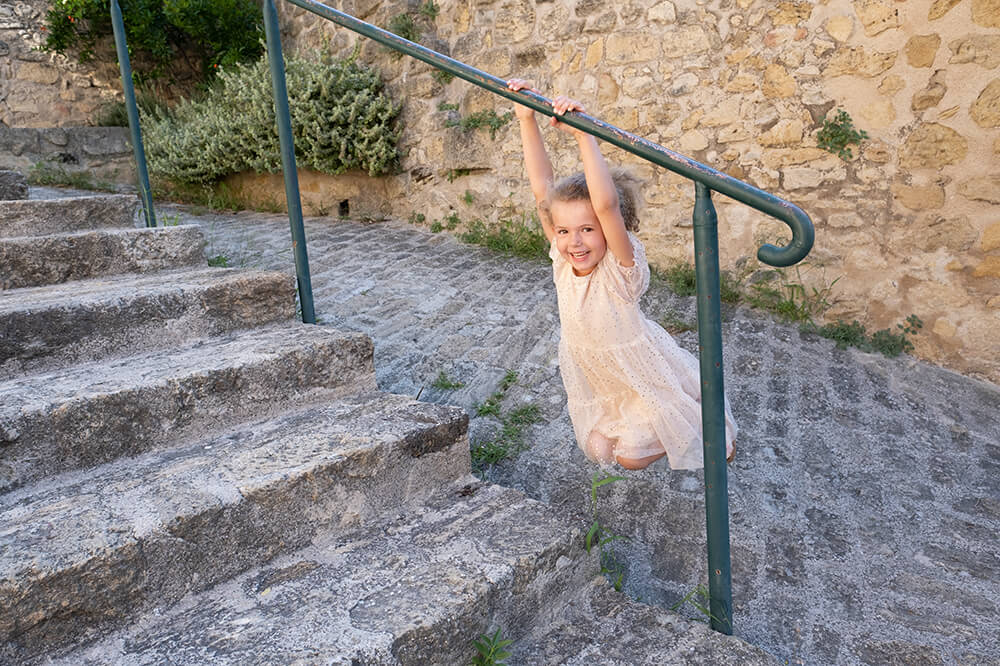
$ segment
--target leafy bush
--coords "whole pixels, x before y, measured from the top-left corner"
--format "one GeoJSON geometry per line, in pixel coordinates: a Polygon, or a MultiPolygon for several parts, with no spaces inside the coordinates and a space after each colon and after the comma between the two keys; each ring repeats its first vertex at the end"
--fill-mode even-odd
{"type": "MultiPolygon", "coordinates": [[[[245,171],[276,172],[282,168],[268,65],[263,58],[253,65],[239,65],[221,72],[215,86],[200,101],[184,101],[167,113],[145,114],[142,122],[151,173],[182,183],[210,183],[228,175],[245,171]]],[[[351,168],[365,169],[372,176],[390,172],[398,163],[396,120],[400,109],[385,93],[377,73],[351,60],[336,60],[324,57],[316,61],[293,57],[286,59],[286,76],[297,166],[335,175],[351,168]]]]}
{"type": "MultiPolygon", "coordinates": [[[[262,52],[262,15],[258,5],[252,0],[120,0],[127,41],[131,53],[142,53],[149,58],[150,65],[144,69],[142,62],[133,63],[137,74],[159,76],[179,54],[192,49],[201,56],[204,74],[210,78],[217,68],[255,60],[262,52]]],[[[95,47],[113,34],[108,0],[57,0],[47,12],[45,28],[47,34],[43,48],[62,54],[75,50],[82,62],[93,58],[95,47]]]]}

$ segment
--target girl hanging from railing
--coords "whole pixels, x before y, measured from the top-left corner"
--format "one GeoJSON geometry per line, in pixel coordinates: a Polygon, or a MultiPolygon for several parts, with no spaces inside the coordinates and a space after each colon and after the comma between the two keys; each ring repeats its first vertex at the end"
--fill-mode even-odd
{"type": "MultiPolygon", "coordinates": [[[[594,137],[552,118],[551,125],[576,137],[584,171],[553,183],[553,171],[532,109],[516,105],[526,167],[545,235],[549,241],[561,322],[559,362],[577,442],[588,458],[605,466],[616,462],[626,469],[642,469],[665,455],[672,469],[695,469],[703,466],[699,371],[697,359],[678,345],[667,332],[642,314],[638,301],[649,285],[649,269],[642,244],[634,234],[638,230],[633,179],[621,170],[609,170],[594,137]]],[[[569,111],[585,111],[580,103],[563,95],[552,100],[554,114],[560,116],[569,111]]],[[[737,429],[726,402],[726,454],[731,462],[737,429]]],[[[534,90],[526,80],[512,78],[507,85],[512,90],[534,90]]]]}

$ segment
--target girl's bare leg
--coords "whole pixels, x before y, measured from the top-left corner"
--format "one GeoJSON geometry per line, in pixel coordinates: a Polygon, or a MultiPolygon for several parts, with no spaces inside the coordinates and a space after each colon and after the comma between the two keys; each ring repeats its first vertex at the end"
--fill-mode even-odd
{"type": "Polygon", "coordinates": [[[614,460],[614,447],[617,441],[608,438],[596,431],[592,431],[588,439],[587,445],[587,449],[590,458],[604,464],[611,464],[614,460]]]}
{"type": "Polygon", "coordinates": [[[643,469],[666,455],[665,453],[661,453],[641,458],[627,458],[620,456],[616,457],[616,460],[623,468],[631,470],[639,470],[643,469]]]}

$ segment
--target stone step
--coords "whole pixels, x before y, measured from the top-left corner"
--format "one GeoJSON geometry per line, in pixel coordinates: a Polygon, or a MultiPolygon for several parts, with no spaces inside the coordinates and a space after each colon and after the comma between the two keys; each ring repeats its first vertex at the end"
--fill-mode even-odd
{"type": "Polygon", "coordinates": [[[95,196],[71,197],[57,199],[0,201],[0,237],[43,236],[61,233],[108,228],[130,228],[135,227],[140,208],[140,201],[136,195],[93,195],[95,196]]]}
{"type": "Polygon", "coordinates": [[[83,472],[70,473],[0,496],[0,643],[8,653],[22,659],[88,639],[143,612],[167,608],[189,592],[204,589],[287,552],[306,547],[321,529],[327,540],[359,530],[429,498],[469,472],[468,417],[458,408],[416,402],[412,398],[375,392],[289,413],[273,420],[255,422],[181,448],[150,453],[83,472]]]}
{"type": "Polygon", "coordinates": [[[350,535],[319,535],[308,548],[289,554],[205,592],[186,597],[174,608],[146,615],[135,624],[99,642],[54,661],[63,665],[168,663],[180,665],[348,664],[468,665],[475,654],[473,641],[499,625],[512,637],[526,633],[540,609],[584,585],[596,572],[596,561],[582,550],[582,533],[551,508],[513,490],[481,483],[469,476],[420,507],[372,529],[350,535]]]}
{"type": "Polygon", "coordinates": [[[292,318],[295,312],[294,277],[279,272],[256,272],[205,267],[201,269],[172,271],[143,275],[129,274],[57,285],[0,291],[0,377],[13,377],[72,362],[84,362],[126,353],[178,345],[192,339],[292,318]]]}
{"type": "Polygon", "coordinates": [[[199,225],[188,225],[162,228],[120,229],[95,230],[52,235],[0,239],[0,289],[7,289],[63,283],[69,281],[122,273],[145,273],[172,268],[205,265],[204,249],[205,241],[199,225]]]}
{"type": "Polygon", "coordinates": [[[205,431],[272,414],[307,401],[374,389],[372,342],[365,336],[313,325],[292,324],[248,331],[232,332],[216,339],[198,340],[183,347],[157,350],[116,360],[83,364],[51,372],[0,381],[0,492],[49,475],[73,469],[86,468],[204,435],[205,431]]]}
{"type": "Polygon", "coordinates": [[[691,621],[671,611],[638,602],[614,590],[601,576],[584,586],[566,605],[549,605],[529,634],[509,647],[511,666],[659,666],[667,664],[709,664],[721,666],[770,666],[782,663],[773,656],[737,637],[724,635],[711,630],[707,622],[691,621]]]}

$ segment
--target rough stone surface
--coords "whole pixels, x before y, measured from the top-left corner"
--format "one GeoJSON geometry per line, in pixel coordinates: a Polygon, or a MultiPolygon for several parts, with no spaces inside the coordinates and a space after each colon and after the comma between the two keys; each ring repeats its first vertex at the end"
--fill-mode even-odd
{"type": "Polygon", "coordinates": [[[928,35],[915,35],[907,41],[905,48],[908,64],[913,67],[929,67],[933,64],[936,54],[941,42],[941,35],[933,34],[928,35]]]}
{"type": "Polygon", "coordinates": [[[235,332],[178,348],[159,350],[107,362],[96,362],[0,382],[0,441],[5,453],[0,472],[0,491],[65,470],[90,467],[125,456],[136,455],[203,432],[206,428],[223,426],[269,413],[303,400],[318,400],[370,387],[372,367],[371,344],[366,337],[317,326],[298,325],[235,332]]]}
{"type": "Polygon", "coordinates": [[[20,200],[27,199],[29,191],[27,180],[19,171],[0,170],[0,200],[20,200]]]}
{"type": "Polygon", "coordinates": [[[1000,28],[1000,0],[971,0],[971,13],[973,23],[980,26],[990,28],[1000,28]]]}
{"type": "MultiPolygon", "coordinates": [[[[996,559],[995,535],[1000,532],[1000,423],[1000,388],[904,356],[896,359],[835,348],[833,343],[739,308],[725,310],[723,333],[727,393],[742,431],[730,477],[735,634],[790,663],[863,663],[877,641],[932,647],[949,663],[960,663],[963,654],[995,655],[1000,627],[1000,560],[996,559]]],[[[508,369],[520,377],[502,405],[507,410],[527,401],[538,405],[546,421],[528,430],[529,447],[516,461],[491,469],[488,479],[517,487],[568,514],[589,515],[590,482],[595,470],[574,443],[557,366],[558,318],[548,265],[505,258],[399,223],[368,224],[320,219],[307,220],[317,311],[328,322],[368,333],[374,340],[377,381],[383,389],[470,408],[488,398],[508,369]],[[466,386],[453,390],[434,389],[431,384],[441,371],[466,386]]],[[[599,490],[599,516],[609,530],[632,538],[618,553],[627,566],[625,592],[667,609],[705,579],[703,475],[673,472],[660,463],[599,490]]],[[[205,217],[211,240],[228,252],[256,252],[263,266],[291,268],[280,252],[287,246],[287,221],[279,216],[205,217]]],[[[655,319],[670,313],[693,321],[694,303],[656,287],[644,299],[645,312],[655,319]]],[[[500,424],[492,417],[475,417],[469,425],[473,442],[493,436],[500,424]]],[[[683,348],[697,349],[695,332],[676,336],[683,348]]]]}
{"type": "Polygon", "coordinates": [[[970,110],[970,115],[977,124],[982,127],[996,127],[1000,126],[1000,79],[995,79],[988,84],[982,91],[973,104],[970,110]]]}
{"type": "Polygon", "coordinates": [[[42,127],[9,126],[0,119],[0,169],[11,169],[26,173],[38,165],[72,174],[85,172],[89,177],[114,183],[127,183],[135,179],[134,158],[129,142],[129,129],[122,127],[52,127],[51,110],[38,110],[38,122],[42,127]],[[47,122],[41,121],[44,116],[49,118],[47,122]]]}
{"type": "Polygon", "coordinates": [[[130,274],[77,282],[71,284],[0,291],[0,376],[11,377],[52,368],[64,363],[93,361],[185,343],[193,339],[291,318],[295,312],[294,278],[278,272],[253,273],[232,269],[206,269],[177,271],[140,276],[130,274]]]}
{"type": "Polygon", "coordinates": [[[672,612],[636,602],[618,593],[602,578],[597,578],[565,606],[546,609],[547,621],[540,622],[527,638],[512,646],[511,663],[521,666],[616,666],[627,664],[638,666],[657,666],[667,664],[716,664],[720,666],[762,666],[782,663],[772,656],[742,641],[713,632],[704,623],[685,619],[672,612]]]}
{"type": "Polygon", "coordinates": [[[900,152],[900,164],[908,168],[937,168],[958,162],[964,158],[968,151],[968,141],[952,128],[936,123],[927,123],[918,126],[909,134],[900,152]]]}
{"type": "Polygon", "coordinates": [[[895,63],[897,56],[897,52],[868,52],[863,45],[853,48],[839,50],[830,60],[823,74],[830,77],[854,75],[866,78],[873,78],[891,69],[895,63]]]}
{"type": "Polygon", "coordinates": [[[138,198],[133,195],[92,195],[54,199],[13,201],[0,201],[0,237],[40,236],[68,232],[110,228],[135,227],[140,206],[138,198]]]}
{"type": "MultiPolygon", "coordinates": [[[[437,665],[469,664],[476,654],[471,641],[496,627],[504,627],[508,635],[521,635],[533,625],[539,610],[582,588],[596,573],[596,563],[580,548],[581,531],[566,526],[564,515],[513,490],[482,484],[470,476],[413,511],[349,536],[318,536],[310,547],[282,557],[202,594],[190,596],[175,608],[53,663],[80,666],[105,663],[111,654],[116,665],[155,663],[257,665],[287,663],[437,665]]],[[[711,654],[727,644],[707,638],[702,649],[711,654]]]]}
{"type": "Polygon", "coordinates": [[[95,636],[154,607],[167,608],[189,592],[202,590],[284,553],[306,546],[321,529],[327,539],[369,526],[386,512],[398,512],[421,501],[468,473],[467,415],[456,408],[414,402],[411,398],[373,393],[255,423],[192,444],[123,461],[0,496],[0,524],[7,526],[0,539],[0,644],[22,656],[52,651],[95,636]]]}
{"type": "Polygon", "coordinates": [[[120,273],[144,273],[187,266],[204,265],[204,241],[200,227],[190,225],[155,229],[99,230],[47,236],[0,239],[0,289],[39,286],[120,273]]]}
{"type": "Polygon", "coordinates": [[[928,19],[932,21],[942,17],[962,0],[934,0],[928,11],[928,19]]]}
{"type": "Polygon", "coordinates": [[[1000,35],[982,35],[970,34],[950,42],[949,47],[952,53],[949,63],[961,64],[970,62],[978,64],[988,69],[996,69],[1000,64],[1000,35]]]}
{"type": "Polygon", "coordinates": [[[938,70],[930,78],[926,87],[914,94],[911,105],[911,108],[915,111],[919,111],[933,107],[937,105],[945,95],[947,91],[947,86],[945,81],[944,70],[938,70]]]}
{"type": "Polygon", "coordinates": [[[995,204],[1000,204],[1000,175],[989,175],[966,180],[960,183],[958,190],[961,195],[969,199],[989,202],[995,204]]]}
{"type": "Polygon", "coordinates": [[[895,3],[891,0],[855,0],[854,4],[855,10],[864,27],[867,36],[872,37],[885,31],[899,26],[899,11],[895,3]]]}

